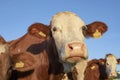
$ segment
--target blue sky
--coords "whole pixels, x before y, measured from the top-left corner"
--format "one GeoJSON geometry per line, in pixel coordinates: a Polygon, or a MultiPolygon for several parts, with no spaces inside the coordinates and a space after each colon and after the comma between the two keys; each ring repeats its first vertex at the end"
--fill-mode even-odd
{"type": "Polygon", "coordinates": [[[58,12],[65,11],[70,11],[74,12],[78,15],[84,20],[86,24],[88,24],[94,21],[101,21],[105,22],[108,26],[108,32],[105,33],[102,38],[98,39],[92,39],[92,38],[84,40],[86,41],[87,48],[88,46],[89,59],[98,58],[104,58],[107,53],[111,53],[115,55],[118,58],[120,58],[120,25],[119,27],[120,21],[120,0],[0,0],[0,35],[2,35],[7,41],[11,40],[16,39],[24,35],[27,31],[28,26],[36,22],[40,22],[44,24],[49,24],[52,17],[52,16],[58,12]]]}

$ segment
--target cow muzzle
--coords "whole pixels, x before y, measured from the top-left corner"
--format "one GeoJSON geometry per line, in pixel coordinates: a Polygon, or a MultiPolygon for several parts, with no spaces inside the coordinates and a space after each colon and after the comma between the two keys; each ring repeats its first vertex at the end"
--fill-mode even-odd
{"type": "Polygon", "coordinates": [[[80,42],[70,42],[72,43],[68,43],[66,46],[65,51],[66,49],[66,53],[67,57],[66,55],[66,60],[69,62],[77,62],[81,60],[82,59],[87,59],[88,58],[86,45],[84,43],[80,42]]]}
{"type": "Polygon", "coordinates": [[[111,78],[112,77],[113,78],[117,76],[117,73],[116,72],[112,72],[109,77],[111,78]]]}

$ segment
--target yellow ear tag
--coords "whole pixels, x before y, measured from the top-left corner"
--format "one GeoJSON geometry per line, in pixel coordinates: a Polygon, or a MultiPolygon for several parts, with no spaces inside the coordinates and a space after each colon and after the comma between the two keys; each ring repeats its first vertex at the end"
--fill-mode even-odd
{"type": "Polygon", "coordinates": [[[45,35],[44,33],[40,31],[38,34],[43,37],[46,37],[46,33],[45,35]]]}
{"type": "Polygon", "coordinates": [[[93,35],[94,38],[100,38],[102,36],[101,33],[102,32],[99,32],[96,28],[96,31],[93,35]]]}
{"type": "Polygon", "coordinates": [[[93,69],[92,70],[96,67],[94,66],[93,66],[89,68],[93,69]]]}
{"type": "Polygon", "coordinates": [[[15,65],[15,68],[23,68],[24,66],[24,64],[21,60],[19,63],[18,61],[15,65]]]}

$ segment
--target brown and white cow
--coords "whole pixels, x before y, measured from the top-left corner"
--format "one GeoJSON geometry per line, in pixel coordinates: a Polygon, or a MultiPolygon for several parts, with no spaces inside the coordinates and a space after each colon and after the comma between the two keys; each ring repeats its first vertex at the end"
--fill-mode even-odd
{"type": "Polygon", "coordinates": [[[106,59],[94,59],[89,61],[85,71],[85,75],[84,80],[105,80],[116,77],[117,75],[116,71],[117,59],[113,54],[107,54],[105,58],[106,59]]]}
{"type": "Polygon", "coordinates": [[[11,67],[12,65],[10,56],[9,51],[9,47],[10,47],[1,35],[0,38],[0,80],[8,80],[10,78],[11,72],[11,67]]]}
{"type": "Polygon", "coordinates": [[[97,38],[101,36],[107,29],[106,25],[104,23],[100,22],[95,22],[90,24],[86,26],[86,25],[82,19],[81,19],[75,14],[71,12],[61,12],[59,13],[54,16],[53,17],[51,23],[51,28],[52,36],[55,41],[56,46],[58,53],[60,62],[63,64],[64,68],[64,72],[68,72],[73,70],[75,68],[77,69],[78,73],[77,77],[73,79],[80,80],[82,80],[84,76],[84,74],[83,74],[87,64],[87,60],[86,60],[88,56],[87,49],[85,43],[84,43],[85,36],[88,37],[89,35],[89,37],[93,37],[97,38]],[[89,29],[84,29],[87,27],[89,29]],[[85,35],[84,37],[84,33],[85,35]]]}
{"type": "MultiPolygon", "coordinates": [[[[20,75],[20,73],[23,73],[22,76],[17,76],[16,79],[18,80],[61,80],[62,77],[64,73],[69,72],[75,69],[76,69],[78,74],[76,75],[78,76],[73,79],[79,80],[83,80],[84,76],[84,71],[87,65],[87,59],[88,57],[87,48],[84,42],[85,37],[93,37],[97,38],[101,36],[103,33],[107,31],[107,27],[105,23],[101,22],[95,22],[86,26],[86,25],[83,20],[80,19],[75,13],[69,12],[60,12],[53,16],[51,21],[49,27],[43,24],[39,23],[34,24],[30,26],[27,33],[22,37],[16,40],[9,42],[12,45],[10,50],[11,52],[12,57],[13,56],[22,52],[26,52],[33,55],[36,61],[33,67],[34,67],[31,73],[30,74],[29,70],[30,69],[25,67],[29,67],[30,66],[25,66],[19,67],[19,69],[18,70],[16,66],[17,73],[16,71],[15,74],[20,75]],[[25,71],[19,71],[25,69],[25,71]]],[[[28,64],[23,62],[24,60],[20,63],[24,64],[28,64]]],[[[27,62],[28,62],[29,65],[29,60],[31,58],[28,58],[27,62]]],[[[15,79],[11,79],[14,80],[16,80],[15,79]]]]}

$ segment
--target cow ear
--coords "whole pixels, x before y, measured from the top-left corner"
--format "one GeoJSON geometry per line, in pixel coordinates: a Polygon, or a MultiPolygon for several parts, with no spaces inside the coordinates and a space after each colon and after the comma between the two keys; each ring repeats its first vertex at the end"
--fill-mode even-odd
{"type": "Polygon", "coordinates": [[[120,64],[120,58],[118,59],[117,60],[118,64],[120,64]]]}
{"type": "Polygon", "coordinates": [[[29,32],[32,36],[33,35],[37,37],[41,37],[46,38],[49,34],[50,28],[47,26],[41,23],[35,23],[31,25],[28,29],[28,34],[29,32]]]}
{"type": "Polygon", "coordinates": [[[26,71],[33,70],[35,67],[37,62],[32,54],[28,53],[18,53],[20,54],[16,54],[12,56],[13,62],[13,68],[18,71],[26,71]]]}
{"type": "Polygon", "coordinates": [[[94,22],[85,26],[87,26],[87,28],[84,33],[85,33],[85,36],[88,37],[98,38],[102,37],[102,36],[108,29],[107,25],[104,23],[99,21],[95,21],[97,22],[94,22]]]}
{"type": "Polygon", "coordinates": [[[99,64],[101,65],[105,65],[106,61],[105,59],[99,59],[99,64]]]}

